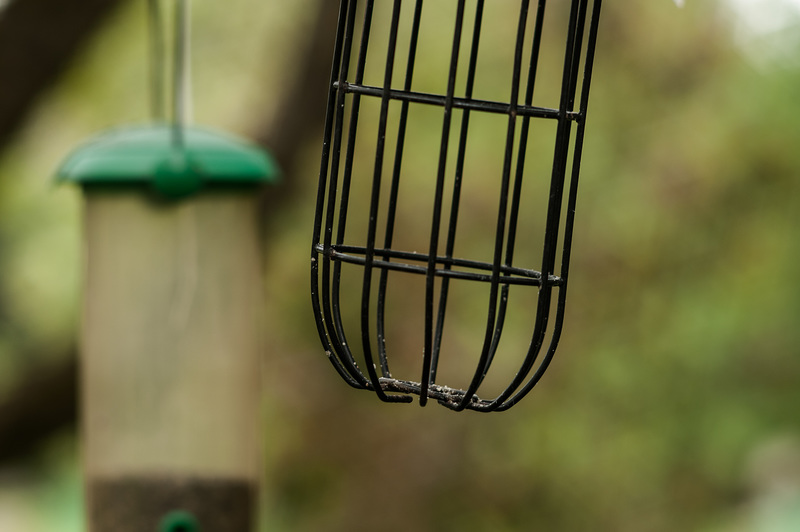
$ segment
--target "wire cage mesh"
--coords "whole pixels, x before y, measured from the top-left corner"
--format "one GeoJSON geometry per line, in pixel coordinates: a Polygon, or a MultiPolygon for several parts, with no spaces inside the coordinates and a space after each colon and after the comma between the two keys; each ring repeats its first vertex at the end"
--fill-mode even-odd
{"type": "Polygon", "coordinates": [[[351,387],[372,390],[385,402],[412,402],[415,395],[423,407],[430,398],[453,410],[501,411],[512,407],[538,383],[555,353],[562,330],[579,173],[601,0],[437,0],[341,0],[329,95],[311,257],[312,304],[322,345],[337,372],[351,387]],[[509,323],[522,332],[508,333],[509,323]]]}

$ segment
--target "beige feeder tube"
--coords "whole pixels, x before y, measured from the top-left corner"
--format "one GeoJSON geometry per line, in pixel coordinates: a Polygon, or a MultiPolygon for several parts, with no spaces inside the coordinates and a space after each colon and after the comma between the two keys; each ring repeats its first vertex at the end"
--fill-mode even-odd
{"type": "Polygon", "coordinates": [[[82,425],[90,532],[249,532],[254,528],[258,495],[260,440],[259,419],[261,267],[256,207],[258,195],[245,190],[203,192],[176,202],[162,202],[145,192],[87,187],[85,191],[85,305],[82,328],[82,425]]]}

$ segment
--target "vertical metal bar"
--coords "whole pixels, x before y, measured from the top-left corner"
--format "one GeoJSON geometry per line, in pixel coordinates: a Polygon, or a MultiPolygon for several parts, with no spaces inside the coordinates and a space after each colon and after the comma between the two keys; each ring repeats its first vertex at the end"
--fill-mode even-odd
{"type": "Polygon", "coordinates": [[[443,197],[447,158],[452,117],[453,104],[465,6],[465,0],[458,1],[450,65],[448,73],[448,84],[444,108],[443,124],[433,210],[433,216],[426,277],[425,318],[424,344],[420,402],[421,407],[427,404],[427,395],[430,384],[432,360],[434,306],[435,277],[442,212],[443,197]]]}
{"type": "MultiPolygon", "coordinates": [[[[568,116],[573,107],[581,53],[582,34],[586,15],[586,0],[573,0],[570,17],[562,80],[562,90],[559,111],[560,115],[557,133],[546,226],[542,273],[542,283],[540,287],[536,318],[530,348],[525,360],[509,386],[492,403],[491,410],[505,408],[505,400],[512,395],[527,377],[538,357],[544,342],[550,311],[553,284],[549,280],[554,268],[563,197],[563,190],[569,146],[571,122],[568,116]]],[[[545,357],[551,358],[556,346],[552,343],[545,357]]]]}
{"type": "MultiPolygon", "coordinates": [[[[516,240],[516,231],[520,207],[521,195],[531,120],[531,116],[524,116],[522,120],[519,149],[512,200],[511,211],[509,218],[509,232],[505,262],[507,266],[512,266],[516,240]]],[[[539,0],[534,31],[525,100],[525,106],[532,106],[541,47],[541,42],[546,5],[546,0],[539,0]]]]}
{"type": "MultiPolygon", "coordinates": [[[[504,262],[505,266],[512,267],[513,263],[524,173],[531,118],[530,116],[524,116],[522,121],[514,184],[509,217],[506,256],[504,262]]],[[[546,0],[539,0],[534,30],[525,99],[525,106],[532,106],[541,45],[541,41],[546,4],[546,0]]],[[[487,369],[492,363],[501,338],[510,296],[510,287],[507,283],[501,287],[501,292],[497,320],[489,358],[486,365],[487,369]]]]}
{"type": "Polygon", "coordinates": [[[562,87],[553,166],[550,189],[550,201],[548,206],[543,254],[542,274],[543,278],[542,291],[548,299],[551,287],[547,277],[554,272],[555,253],[558,241],[564,180],[571,128],[571,121],[568,114],[572,109],[571,105],[574,100],[574,94],[570,94],[570,89],[573,85],[573,67],[575,48],[575,34],[578,23],[579,0],[573,0],[573,5],[570,17],[562,83],[562,87]]]}
{"type": "Polygon", "coordinates": [[[385,150],[385,141],[393,74],[400,14],[402,0],[394,0],[389,39],[379,120],[375,162],[372,185],[369,215],[362,290],[361,317],[362,341],[367,371],[377,394],[383,401],[396,401],[401,400],[405,403],[406,396],[389,396],[381,389],[372,351],[370,335],[370,306],[373,266],[378,217],[385,150]]]}
{"type": "Polygon", "coordinates": [[[571,112],[574,108],[577,88],[582,54],[586,17],[588,6],[588,0],[580,0],[579,13],[575,33],[573,37],[574,39],[573,51],[571,69],[571,76],[569,88],[569,98],[570,96],[569,107],[571,112]]]}
{"type": "MultiPolygon", "coordinates": [[[[333,127],[333,143],[325,145],[323,153],[320,188],[318,192],[317,223],[314,242],[319,242],[319,237],[323,236],[323,246],[326,251],[331,249],[336,208],[337,191],[346,96],[343,86],[348,74],[354,33],[357,5],[357,0],[342,0],[340,15],[340,36],[342,26],[341,21],[347,8],[346,28],[344,34],[343,50],[337,57],[341,63],[334,66],[334,74],[338,68],[338,91],[331,82],[330,97],[336,94],[336,105],[329,107],[327,127],[333,127]],[[330,176],[327,195],[327,210],[325,214],[324,235],[322,235],[322,207],[325,196],[324,189],[325,185],[323,176],[330,176]],[[334,152],[329,172],[327,166],[331,148],[334,152]]],[[[338,295],[338,262],[332,277],[331,270],[331,258],[322,255],[322,318],[330,335],[325,333],[324,344],[328,338],[332,345],[328,355],[340,375],[344,368],[352,379],[347,379],[349,384],[361,388],[367,387],[368,382],[358,368],[346,344],[341,325],[341,317],[337,314],[334,320],[334,306],[331,301],[332,290],[331,283],[332,278],[338,295]],[[338,354],[338,362],[334,359],[330,353],[338,354]]],[[[316,276],[312,273],[312,291],[316,276]]],[[[330,141],[330,130],[326,138],[330,141]]],[[[312,271],[316,266],[312,261],[312,271]]]]}
{"type": "MultiPolygon", "coordinates": [[[[337,348],[339,355],[356,373],[356,377],[364,388],[371,388],[371,382],[358,367],[347,339],[341,312],[341,262],[335,260],[333,267],[331,294],[332,298],[331,305],[332,323],[338,343],[337,348]]],[[[338,220],[336,224],[336,245],[341,244],[344,238],[348,208],[355,141],[360,107],[360,95],[352,98],[349,121],[348,142],[341,185],[340,202],[338,209],[338,220]]],[[[361,35],[360,50],[356,65],[356,79],[362,79],[366,61],[371,26],[373,2],[368,0],[365,12],[361,35]]],[[[339,80],[339,88],[342,105],[341,112],[343,121],[346,98],[346,90],[348,70],[339,80]]],[[[329,200],[329,225],[331,229],[331,238],[337,196],[333,192],[329,200]]],[[[339,158],[341,154],[341,143],[343,124],[341,124],[337,145],[336,160],[336,176],[338,179],[339,158]]],[[[352,25],[356,17],[358,1],[355,0],[352,9],[352,25]]],[[[352,45],[345,57],[348,66],[352,56],[352,45]]],[[[330,249],[330,238],[326,243],[326,249],[330,249]]]]}
{"type": "MultiPolygon", "coordinates": [[[[462,114],[462,120],[451,204],[445,255],[449,259],[453,257],[457,228],[466,152],[466,147],[470,118],[470,110],[466,109],[462,114]]],[[[443,277],[441,286],[434,338],[430,376],[431,383],[435,382],[438,366],[443,335],[443,329],[448,298],[450,281],[449,277],[443,277]]],[[[466,85],[465,98],[469,100],[473,96],[484,8],[484,0],[477,0],[476,11],[466,85]]],[[[445,262],[444,268],[449,271],[452,267],[449,262],[445,262]]]]}
{"type": "Polygon", "coordinates": [[[477,369],[467,390],[464,397],[455,410],[463,410],[472,399],[483,380],[488,370],[488,363],[493,355],[492,348],[496,348],[492,340],[499,332],[497,319],[498,296],[504,246],[510,178],[516,130],[517,110],[521,78],[523,47],[529,7],[529,0],[522,0],[518,25],[511,92],[509,104],[507,133],[497,223],[487,322],[484,341],[477,369]]]}
{"type": "MultiPolygon", "coordinates": [[[[344,240],[349,204],[350,189],[355,150],[361,99],[360,95],[356,94],[352,97],[347,146],[341,188],[341,199],[337,226],[336,245],[341,245],[344,240]]],[[[342,319],[340,299],[341,291],[341,272],[342,264],[339,260],[334,263],[333,280],[333,299],[332,303],[335,327],[338,335],[341,340],[341,348],[345,355],[355,364],[350,347],[347,341],[342,319]]],[[[374,7],[374,0],[367,0],[361,37],[360,48],[356,66],[355,82],[359,84],[363,82],[364,74],[368,53],[374,7]]],[[[360,371],[366,387],[371,388],[371,381],[360,371]]],[[[340,91],[346,83],[346,78],[340,81],[340,91]]]]}
{"type": "Polygon", "coordinates": [[[562,330],[565,309],[569,267],[571,252],[580,170],[585,132],[588,104],[596,47],[602,0],[594,0],[591,17],[580,102],[580,118],[578,122],[572,168],[562,257],[561,276],[564,284],[560,287],[558,306],[552,341],[547,353],[537,370],[525,386],[503,405],[499,410],[504,410],[511,407],[528,394],[539,381],[552,360],[562,330]]]}
{"type": "MultiPolygon", "coordinates": [[[[402,102],[398,129],[398,133],[388,207],[384,243],[383,249],[391,249],[393,241],[400,181],[410,103],[406,101],[402,102]]],[[[383,377],[391,378],[391,374],[386,353],[385,336],[385,309],[386,293],[388,282],[388,269],[381,269],[376,313],[377,321],[377,336],[380,364],[383,377]]],[[[404,86],[405,91],[411,91],[422,14],[423,0],[416,0],[416,4],[413,19],[405,81],[404,86]]],[[[388,253],[383,259],[389,261],[388,253]]]]}
{"type": "Polygon", "coordinates": [[[337,372],[350,384],[356,386],[357,382],[346,372],[334,353],[326,328],[321,306],[319,288],[319,261],[324,260],[327,264],[330,260],[326,258],[317,250],[322,230],[323,213],[325,209],[325,195],[330,158],[331,145],[337,106],[337,91],[334,87],[334,81],[339,77],[345,28],[346,24],[345,20],[349,0],[342,0],[340,4],[339,18],[336,35],[328,93],[326,116],[323,135],[323,142],[318,185],[315,207],[315,217],[313,229],[311,257],[311,289],[312,309],[314,313],[318,334],[328,357],[337,372]]]}

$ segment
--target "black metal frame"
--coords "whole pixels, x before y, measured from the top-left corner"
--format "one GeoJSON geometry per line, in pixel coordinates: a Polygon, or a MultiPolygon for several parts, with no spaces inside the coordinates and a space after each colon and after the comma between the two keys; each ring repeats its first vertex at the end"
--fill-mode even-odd
{"type": "Polygon", "coordinates": [[[372,390],[385,402],[411,402],[416,394],[423,406],[429,397],[454,410],[503,411],[514,405],[536,385],[553,358],[562,330],[580,164],[601,0],[563,0],[571,2],[559,108],[545,108],[532,106],[546,6],[546,0],[520,0],[511,94],[508,103],[472,99],[485,0],[469,0],[476,7],[465,94],[456,95],[456,78],[467,0],[457,0],[457,11],[446,94],[429,94],[411,91],[424,0],[377,0],[393,4],[384,83],[381,88],[363,84],[365,64],[375,0],[341,0],[339,28],[335,47],[315,218],[311,264],[311,286],[313,307],[321,340],[334,369],[353,387],[372,390]],[[493,261],[481,262],[453,256],[470,113],[506,114],[508,123],[493,261]],[[429,105],[443,108],[443,130],[436,181],[430,244],[427,254],[392,249],[397,195],[410,105],[429,105]],[[450,283],[454,280],[489,283],[490,300],[485,335],[478,366],[466,390],[458,390],[435,384],[450,283]],[[553,120],[557,123],[541,270],[513,267],[528,135],[532,120],[553,120]],[[426,276],[424,350],[420,382],[392,378],[383,341],[386,287],[389,274],[398,271],[426,276]],[[508,292],[511,285],[538,286],[538,302],[530,347],[520,369],[506,389],[491,401],[476,396],[494,358],[505,320],[508,292]],[[347,221],[354,143],[361,98],[380,98],[381,107],[370,206],[370,221],[365,246],[344,245],[344,228],[347,221]],[[364,268],[361,302],[361,333],[365,373],[358,367],[347,340],[341,314],[341,264],[357,264],[364,268]],[[393,79],[402,1],[415,3],[406,76],[401,90],[393,86],[393,79]],[[451,195],[450,220],[443,220],[446,166],[454,110],[463,110],[455,177],[451,195]],[[390,105],[394,100],[401,104],[394,168],[390,179],[382,174],[390,105]],[[521,95],[523,53],[532,2],[537,5],[525,93],[521,95]],[[383,243],[377,242],[381,187],[388,182],[390,189],[383,243]],[[353,79],[350,72],[357,16],[364,13],[353,79]],[[376,309],[372,310],[373,271],[380,271],[376,309]],[[549,344],[540,360],[553,307],[556,311],[549,344]],[[440,251],[439,236],[444,222],[447,226],[446,246],[440,251]],[[377,322],[377,341],[372,340],[370,323],[377,322]],[[560,246],[562,267],[556,275],[556,261],[560,246]],[[579,83],[581,87],[578,110],[574,110],[579,83]],[[553,306],[553,289],[559,290],[553,306]],[[346,95],[352,94],[348,110],[346,95]],[[516,168],[513,172],[517,139],[516,168]],[[440,277],[438,291],[434,281],[440,277]],[[569,168],[571,176],[565,188],[569,168]]]}

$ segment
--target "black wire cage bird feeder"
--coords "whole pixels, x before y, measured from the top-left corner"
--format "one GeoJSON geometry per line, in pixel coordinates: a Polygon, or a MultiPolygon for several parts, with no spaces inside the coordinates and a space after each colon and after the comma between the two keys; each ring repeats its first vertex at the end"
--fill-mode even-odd
{"type": "Polygon", "coordinates": [[[342,0],[330,87],[311,257],[311,292],[318,331],[326,353],[338,373],[351,387],[372,390],[385,402],[412,402],[415,395],[423,407],[430,398],[453,410],[504,411],[518,402],[538,383],[554,356],[563,326],[579,174],[601,0],[436,0],[342,0]],[[509,321],[523,322],[525,340],[507,357],[502,347],[509,321]],[[465,315],[476,342],[458,341],[465,330],[451,314],[465,315]],[[490,210],[468,201],[467,189],[492,202],[490,210]],[[488,386],[490,370],[509,377],[495,390],[488,386]],[[440,383],[446,365],[456,367],[457,382],[440,383]],[[483,247],[469,240],[471,234],[489,230],[483,247]],[[489,152],[498,163],[491,168],[478,160],[489,152]],[[410,350],[413,358],[409,375],[401,371],[410,350]],[[406,338],[414,332],[417,344],[406,338]]]}

